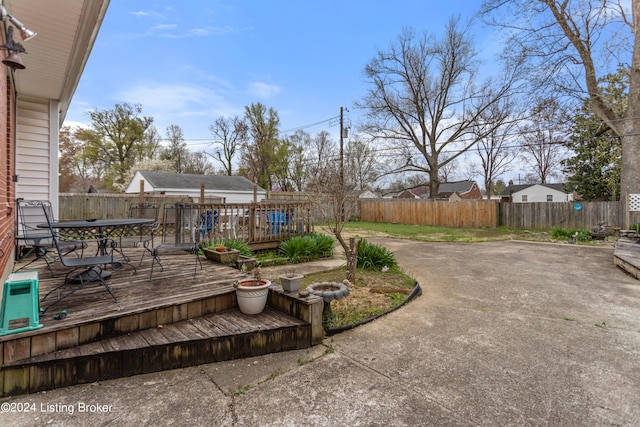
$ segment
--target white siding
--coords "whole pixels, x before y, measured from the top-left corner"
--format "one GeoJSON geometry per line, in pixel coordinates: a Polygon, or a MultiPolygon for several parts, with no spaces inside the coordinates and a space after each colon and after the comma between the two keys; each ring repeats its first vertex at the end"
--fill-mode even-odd
{"type": "Polygon", "coordinates": [[[532,186],[512,194],[512,202],[516,203],[527,202],[531,203],[534,202],[547,202],[547,196],[552,194],[552,202],[564,202],[573,200],[573,195],[569,194],[541,185],[534,185],[532,186]],[[523,200],[523,196],[526,196],[526,200],[523,200]]]}
{"type": "Polygon", "coordinates": [[[51,198],[50,183],[51,168],[50,107],[48,100],[25,99],[18,99],[17,103],[16,150],[16,172],[18,179],[16,186],[16,197],[26,199],[48,200],[51,198]]]}

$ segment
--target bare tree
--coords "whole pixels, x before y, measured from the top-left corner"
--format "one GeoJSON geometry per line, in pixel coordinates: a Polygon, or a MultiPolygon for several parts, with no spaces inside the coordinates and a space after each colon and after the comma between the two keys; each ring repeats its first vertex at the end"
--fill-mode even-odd
{"type": "Polygon", "coordinates": [[[152,125],[147,129],[144,135],[143,140],[144,138],[144,150],[142,150],[138,153],[137,160],[139,162],[150,159],[159,158],[160,154],[162,150],[161,143],[161,137],[156,127],[152,125]]]}
{"type": "Polygon", "coordinates": [[[205,152],[199,151],[194,151],[188,150],[184,161],[184,165],[183,172],[190,174],[213,174],[214,169],[211,163],[209,162],[208,157],[205,152]]]}
{"type": "Polygon", "coordinates": [[[302,130],[297,130],[293,136],[289,140],[290,144],[289,151],[288,174],[294,191],[301,191],[305,188],[308,174],[307,167],[308,165],[305,156],[305,152],[311,143],[311,138],[309,134],[302,130]]]}
{"type": "MultiPolygon", "coordinates": [[[[438,178],[439,183],[450,182],[456,174],[458,170],[458,164],[457,159],[451,159],[452,155],[451,153],[441,153],[440,155],[441,167],[438,168],[438,178]]],[[[435,197],[429,197],[434,199],[435,197]]]]}
{"type": "Polygon", "coordinates": [[[246,141],[248,134],[248,127],[245,121],[238,116],[234,116],[229,118],[219,117],[209,128],[214,137],[214,141],[210,144],[214,146],[214,150],[212,154],[206,153],[223,165],[226,175],[231,176],[233,171],[232,166],[232,162],[236,153],[246,141]]]}
{"type": "Polygon", "coordinates": [[[333,174],[337,172],[338,162],[339,155],[337,151],[337,146],[335,142],[331,140],[329,133],[325,131],[322,131],[311,139],[307,156],[308,162],[307,171],[308,187],[313,188],[322,188],[332,179],[333,174]]]}
{"type": "MultiPolygon", "coordinates": [[[[330,161],[322,171],[321,178],[310,182],[310,189],[316,194],[324,195],[325,197],[314,197],[310,200],[319,216],[327,225],[328,229],[336,238],[343,249],[347,263],[347,272],[346,277],[350,282],[355,283],[357,260],[357,253],[361,239],[346,239],[343,234],[344,224],[354,213],[355,203],[347,203],[348,197],[354,190],[354,185],[352,181],[347,179],[341,179],[342,176],[346,177],[353,176],[353,171],[349,171],[349,163],[344,164],[344,175],[340,173],[337,157],[330,161]]],[[[318,142],[326,142],[325,135],[321,132],[322,136],[318,142]]]]}
{"type": "Polygon", "coordinates": [[[518,128],[523,141],[521,146],[523,158],[530,167],[541,183],[548,183],[548,179],[554,176],[559,172],[565,150],[563,143],[567,136],[568,116],[555,99],[550,98],[538,100],[530,112],[529,120],[518,128]]]}
{"type": "Polygon", "coordinates": [[[376,180],[378,171],[378,165],[376,160],[375,153],[371,147],[361,139],[356,136],[350,139],[345,149],[345,157],[346,169],[349,173],[345,178],[353,184],[354,189],[358,189],[362,190],[371,184],[376,180]]]}
{"type": "Polygon", "coordinates": [[[184,139],[183,131],[181,127],[176,125],[169,125],[166,130],[167,139],[169,143],[168,146],[162,149],[160,155],[160,160],[169,160],[173,163],[175,171],[179,173],[185,172],[185,167],[187,160],[188,152],[187,145],[184,139]]]}
{"type": "Polygon", "coordinates": [[[273,177],[272,174],[272,169],[276,160],[276,152],[279,143],[278,136],[280,120],[277,112],[271,107],[267,109],[265,105],[258,103],[245,107],[245,118],[248,124],[248,130],[250,138],[241,146],[241,166],[244,172],[251,181],[268,190],[272,188],[273,177]]]}
{"type": "Polygon", "coordinates": [[[631,11],[628,0],[484,0],[483,11],[490,23],[506,28],[510,36],[509,47],[511,51],[520,50],[528,55],[530,63],[530,74],[539,85],[535,88],[545,87],[575,97],[580,101],[589,100],[592,109],[606,125],[602,132],[608,127],[621,138],[622,148],[621,187],[621,200],[628,200],[628,194],[640,192],[640,111],[640,32],[636,29],[640,22],[640,0],[631,0],[631,11]],[[608,100],[599,83],[603,76],[615,72],[621,64],[630,70],[629,85],[629,100],[625,110],[608,100]]]}
{"type": "MultiPolygon", "coordinates": [[[[497,82],[490,79],[478,85],[475,80],[478,64],[468,26],[461,26],[457,19],[451,19],[441,39],[427,34],[418,39],[411,30],[406,29],[387,50],[378,52],[375,58],[366,66],[365,73],[371,85],[367,95],[358,105],[366,110],[368,121],[363,129],[371,136],[386,142],[399,163],[393,172],[423,172],[429,175],[430,197],[437,197],[440,180],[440,170],[475,145],[478,140],[485,136],[474,132],[483,117],[483,112],[509,93],[515,82],[517,67],[505,68],[507,72],[497,82]],[[445,158],[440,155],[446,150],[451,154],[445,158]]],[[[483,129],[489,132],[493,129],[487,122],[483,129]]]]}
{"type": "Polygon", "coordinates": [[[511,165],[518,155],[518,151],[509,145],[509,141],[513,139],[513,134],[517,127],[517,122],[518,116],[511,100],[506,98],[491,106],[484,114],[491,116],[487,122],[496,124],[490,132],[485,132],[482,128],[475,131],[480,135],[485,135],[478,140],[476,149],[481,165],[481,173],[484,183],[487,200],[489,200],[494,189],[494,180],[502,174],[511,170],[511,165]]]}

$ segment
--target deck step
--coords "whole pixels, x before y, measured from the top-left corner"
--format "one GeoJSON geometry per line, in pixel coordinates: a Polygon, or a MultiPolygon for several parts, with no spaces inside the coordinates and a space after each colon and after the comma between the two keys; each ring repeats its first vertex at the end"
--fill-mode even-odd
{"type": "Polygon", "coordinates": [[[4,365],[3,397],[80,384],[208,363],[255,356],[307,347],[311,345],[311,325],[281,312],[267,307],[263,313],[253,316],[244,315],[236,309],[201,316],[178,322],[137,331],[26,359],[14,361],[4,365]]]}
{"type": "Polygon", "coordinates": [[[614,252],[614,264],[629,274],[637,279],[640,279],[640,244],[634,240],[626,238],[619,238],[615,245],[614,252]]]}

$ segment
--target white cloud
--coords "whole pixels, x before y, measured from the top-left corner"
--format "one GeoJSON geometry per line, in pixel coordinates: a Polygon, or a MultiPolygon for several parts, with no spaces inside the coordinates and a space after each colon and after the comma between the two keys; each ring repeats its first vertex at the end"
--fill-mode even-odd
{"type": "Polygon", "coordinates": [[[115,95],[118,103],[125,102],[132,104],[141,104],[143,111],[143,115],[154,117],[154,124],[162,134],[168,125],[175,124],[184,128],[190,128],[193,133],[203,133],[208,136],[208,127],[217,117],[236,114],[242,114],[242,110],[232,105],[226,100],[224,91],[203,85],[180,83],[175,84],[162,82],[155,83],[151,82],[139,82],[115,95]]]}
{"type": "Polygon", "coordinates": [[[151,28],[152,31],[159,31],[173,29],[177,28],[177,24],[158,24],[151,28]]]}
{"type": "Polygon", "coordinates": [[[146,18],[161,19],[165,16],[157,12],[148,12],[140,10],[140,11],[129,12],[130,15],[141,18],[146,18]]]}
{"type": "Polygon", "coordinates": [[[82,122],[70,120],[65,120],[63,124],[63,126],[68,127],[73,130],[80,128],[87,129],[91,127],[89,122],[82,122]]]}
{"type": "Polygon", "coordinates": [[[252,82],[248,84],[246,92],[253,96],[264,98],[269,98],[281,92],[281,87],[276,85],[271,85],[266,83],[260,82],[252,82]]]}

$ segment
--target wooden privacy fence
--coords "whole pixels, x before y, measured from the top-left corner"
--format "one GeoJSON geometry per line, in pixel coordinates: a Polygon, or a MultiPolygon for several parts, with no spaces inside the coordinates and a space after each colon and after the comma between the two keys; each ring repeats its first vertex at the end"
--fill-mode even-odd
{"type": "Polygon", "coordinates": [[[367,199],[360,201],[360,217],[362,221],[460,227],[489,227],[504,226],[523,229],[549,229],[555,227],[570,229],[590,229],[602,222],[609,227],[625,228],[627,214],[631,225],[640,223],[640,212],[626,212],[625,206],[619,202],[566,202],[516,203],[492,201],[468,201],[456,202],[396,199],[367,199]]]}
{"type": "MultiPolygon", "coordinates": [[[[606,226],[624,228],[625,224],[626,210],[624,205],[619,202],[598,201],[594,202],[514,203],[499,203],[500,220],[498,224],[514,228],[543,229],[558,227],[566,229],[591,229],[599,223],[604,222],[606,226]]],[[[630,224],[638,223],[638,212],[630,212],[629,216],[630,224]]]]}
{"type": "Polygon", "coordinates": [[[423,225],[432,225],[456,227],[498,227],[498,216],[497,201],[478,200],[458,202],[400,199],[362,199],[360,203],[360,217],[362,221],[395,223],[423,225]]]}
{"type": "MultiPolygon", "coordinates": [[[[133,203],[142,203],[139,194],[79,193],[61,193],[59,196],[59,211],[58,216],[59,220],[70,220],[92,218],[102,218],[106,219],[117,218],[127,218],[129,211],[129,206],[133,203]]],[[[179,202],[186,203],[192,203],[192,198],[188,196],[155,196],[145,195],[142,202],[159,205],[161,208],[166,203],[174,204],[179,202]]]]}
{"type": "MultiPolygon", "coordinates": [[[[581,209],[575,210],[576,202],[530,203],[510,203],[482,200],[455,202],[402,199],[351,199],[347,201],[348,218],[358,218],[363,221],[460,227],[489,227],[506,226],[514,228],[549,229],[553,227],[590,229],[600,222],[605,222],[607,226],[624,228],[628,214],[630,225],[640,223],[640,212],[626,212],[625,206],[618,202],[579,202],[581,209]]],[[[264,227],[271,212],[285,212],[292,208],[296,211],[296,219],[284,217],[279,226],[273,226],[270,232],[267,228],[252,236],[259,242],[275,240],[283,234],[299,234],[298,229],[304,234],[312,230],[312,224],[328,220],[325,213],[332,209],[333,203],[327,195],[296,194],[296,198],[287,193],[272,193],[270,202],[261,202],[256,205],[254,218],[264,218],[264,227]],[[299,226],[298,221],[304,212],[303,225],[299,226]]],[[[90,218],[110,218],[127,217],[130,203],[140,203],[140,198],[138,194],[64,193],[59,196],[59,219],[64,220],[90,218]]],[[[145,196],[144,201],[162,206],[166,203],[193,203],[189,196],[145,196]]],[[[252,204],[229,205],[227,210],[240,218],[239,212],[249,210],[252,204]]],[[[221,215],[221,231],[231,230],[238,224],[225,224],[230,215],[221,215]]],[[[256,224],[249,228],[241,228],[243,238],[249,238],[249,230],[257,230],[256,224]]],[[[220,206],[220,213],[225,210],[220,206]]]]}

